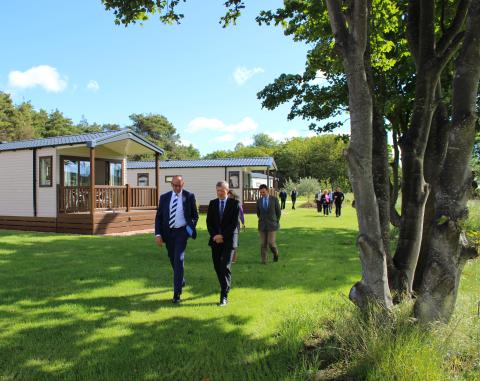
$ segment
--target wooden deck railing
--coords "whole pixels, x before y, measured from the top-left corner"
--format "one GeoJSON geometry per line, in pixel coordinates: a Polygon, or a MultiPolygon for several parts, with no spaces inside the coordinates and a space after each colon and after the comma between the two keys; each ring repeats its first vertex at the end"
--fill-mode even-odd
{"type": "MultiPolygon", "coordinates": [[[[255,202],[261,197],[258,188],[244,188],[243,191],[243,202],[255,202]]],[[[270,195],[275,196],[277,196],[278,191],[270,187],[269,191],[270,195]]]]}
{"type": "MultiPolygon", "coordinates": [[[[157,203],[156,196],[156,187],[132,187],[128,185],[122,186],[109,186],[99,185],[95,187],[95,208],[101,210],[112,210],[123,209],[127,210],[134,209],[149,209],[156,208],[157,203]]],[[[90,212],[90,187],[62,186],[58,187],[59,212],[67,213],[90,212]]]]}

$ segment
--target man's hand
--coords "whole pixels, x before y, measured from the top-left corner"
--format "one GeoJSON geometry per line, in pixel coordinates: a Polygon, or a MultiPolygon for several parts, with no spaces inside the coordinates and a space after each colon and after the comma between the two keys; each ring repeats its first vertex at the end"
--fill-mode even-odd
{"type": "Polygon", "coordinates": [[[246,231],[246,227],[244,223],[242,227],[242,228],[244,232],[246,231]]]}
{"type": "Polygon", "coordinates": [[[215,243],[219,244],[224,242],[223,237],[223,235],[219,234],[214,236],[212,237],[214,238],[212,238],[215,243]]]}
{"type": "Polygon", "coordinates": [[[162,238],[161,236],[157,236],[155,237],[155,241],[157,245],[157,246],[161,247],[163,244],[164,243],[162,238]]]}

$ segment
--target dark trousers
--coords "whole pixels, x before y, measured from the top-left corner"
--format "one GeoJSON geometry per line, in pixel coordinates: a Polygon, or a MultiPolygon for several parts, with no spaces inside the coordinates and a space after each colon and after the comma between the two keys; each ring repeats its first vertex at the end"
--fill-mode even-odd
{"type": "Polygon", "coordinates": [[[340,203],[335,203],[335,209],[336,215],[337,217],[341,216],[341,208],[342,204],[340,203]]]}
{"type": "Polygon", "coordinates": [[[286,199],[281,199],[281,209],[285,209],[286,199]]]}
{"type": "Polygon", "coordinates": [[[316,199],[317,212],[319,212],[320,213],[322,209],[322,206],[321,201],[317,200],[316,199]]]}
{"type": "Polygon", "coordinates": [[[180,296],[182,292],[182,287],[184,280],[184,261],[185,251],[187,244],[188,235],[186,231],[185,227],[175,229],[171,229],[170,233],[170,237],[165,241],[168,254],[173,271],[173,281],[174,295],[180,296]]]}
{"type": "Polygon", "coordinates": [[[327,204],[323,204],[323,213],[324,215],[328,215],[329,213],[329,205],[327,204]]]}
{"type": "Polygon", "coordinates": [[[292,198],[292,209],[296,209],[295,208],[296,199],[292,198]]]}
{"type": "Polygon", "coordinates": [[[216,244],[214,243],[211,248],[212,248],[212,258],[215,271],[220,284],[222,297],[227,297],[229,291],[231,286],[231,274],[232,252],[232,248],[228,246],[221,244],[216,244]]]}

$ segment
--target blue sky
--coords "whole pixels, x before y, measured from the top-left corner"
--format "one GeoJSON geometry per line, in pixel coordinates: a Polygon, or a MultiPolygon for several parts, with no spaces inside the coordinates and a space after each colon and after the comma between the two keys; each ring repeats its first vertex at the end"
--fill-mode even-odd
{"type": "Polygon", "coordinates": [[[129,115],[135,113],[158,113],[167,117],[174,125],[185,142],[191,143],[204,154],[217,149],[231,149],[239,142],[249,143],[251,136],[262,131],[277,139],[311,135],[305,122],[301,120],[286,121],[288,106],[272,111],[262,109],[256,93],[282,73],[298,73],[303,71],[308,46],[285,37],[280,27],[258,26],[254,20],[260,9],[270,9],[281,6],[281,1],[266,0],[247,2],[247,8],[236,26],[224,29],[217,23],[224,10],[222,0],[189,0],[182,8],[185,18],[180,26],[163,26],[155,16],[143,25],[115,26],[113,14],[105,11],[100,0],[67,1],[53,0],[23,0],[20,5],[13,1],[0,1],[0,13],[4,15],[0,28],[3,56],[0,62],[0,89],[11,93],[15,102],[30,101],[36,109],[43,108],[49,111],[57,108],[77,123],[84,115],[88,122],[129,124],[129,115]]]}

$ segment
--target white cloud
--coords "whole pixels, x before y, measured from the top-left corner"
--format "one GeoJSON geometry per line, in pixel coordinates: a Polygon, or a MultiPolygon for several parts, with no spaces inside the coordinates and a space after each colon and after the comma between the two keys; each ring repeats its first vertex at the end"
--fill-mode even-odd
{"type": "Polygon", "coordinates": [[[100,89],[100,87],[97,81],[93,80],[90,80],[86,86],[89,91],[96,92],[100,89]]]}
{"type": "Polygon", "coordinates": [[[186,139],[180,139],[180,144],[184,146],[189,146],[193,143],[192,142],[186,139]]]}
{"type": "Polygon", "coordinates": [[[247,68],[243,66],[241,67],[237,67],[234,72],[233,75],[235,82],[240,86],[244,84],[251,78],[255,75],[265,72],[263,68],[257,67],[250,69],[247,68]]]}
{"type": "Polygon", "coordinates": [[[229,142],[234,140],[235,138],[236,137],[232,134],[226,134],[215,138],[214,140],[220,142],[229,142]]]}
{"type": "Polygon", "coordinates": [[[249,138],[246,138],[240,141],[239,143],[241,143],[245,146],[248,146],[254,143],[254,139],[251,137],[247,137],[249,138]]]}
{"type": "Polygon", "coordinates": [[[281,131],[267,132],[266,133],[275,140],[277,141],[281,141],[292,138],[297,137],[301,135],[298,130],[294,129],[291,129],[285,132],[281,131]]]}
{"type": "Polygon", "coordinates": [[[13,88],[24,89],[39,86],[50,92],[62,92],[67,86],[67,82],[66,77],[62,79],[56,68],[46,65],[39,65],[31,68],[23,72],[19,71],[11,71],[8,76],[9,80],[8,85],[13,88]]]}
{"type": "Polygon", "coordinates": [[[189,122],[187,128],[187,132],[192,133],[196,133],[203,130],[209,130],[231,134],[235,134],[254,131],[258,128],[258,125],[252,118],[248,117],[243,118],[240,122],[233,124],[227,125],[222,121],[218,119],[212,118],[198,117],[189,122]]]}

